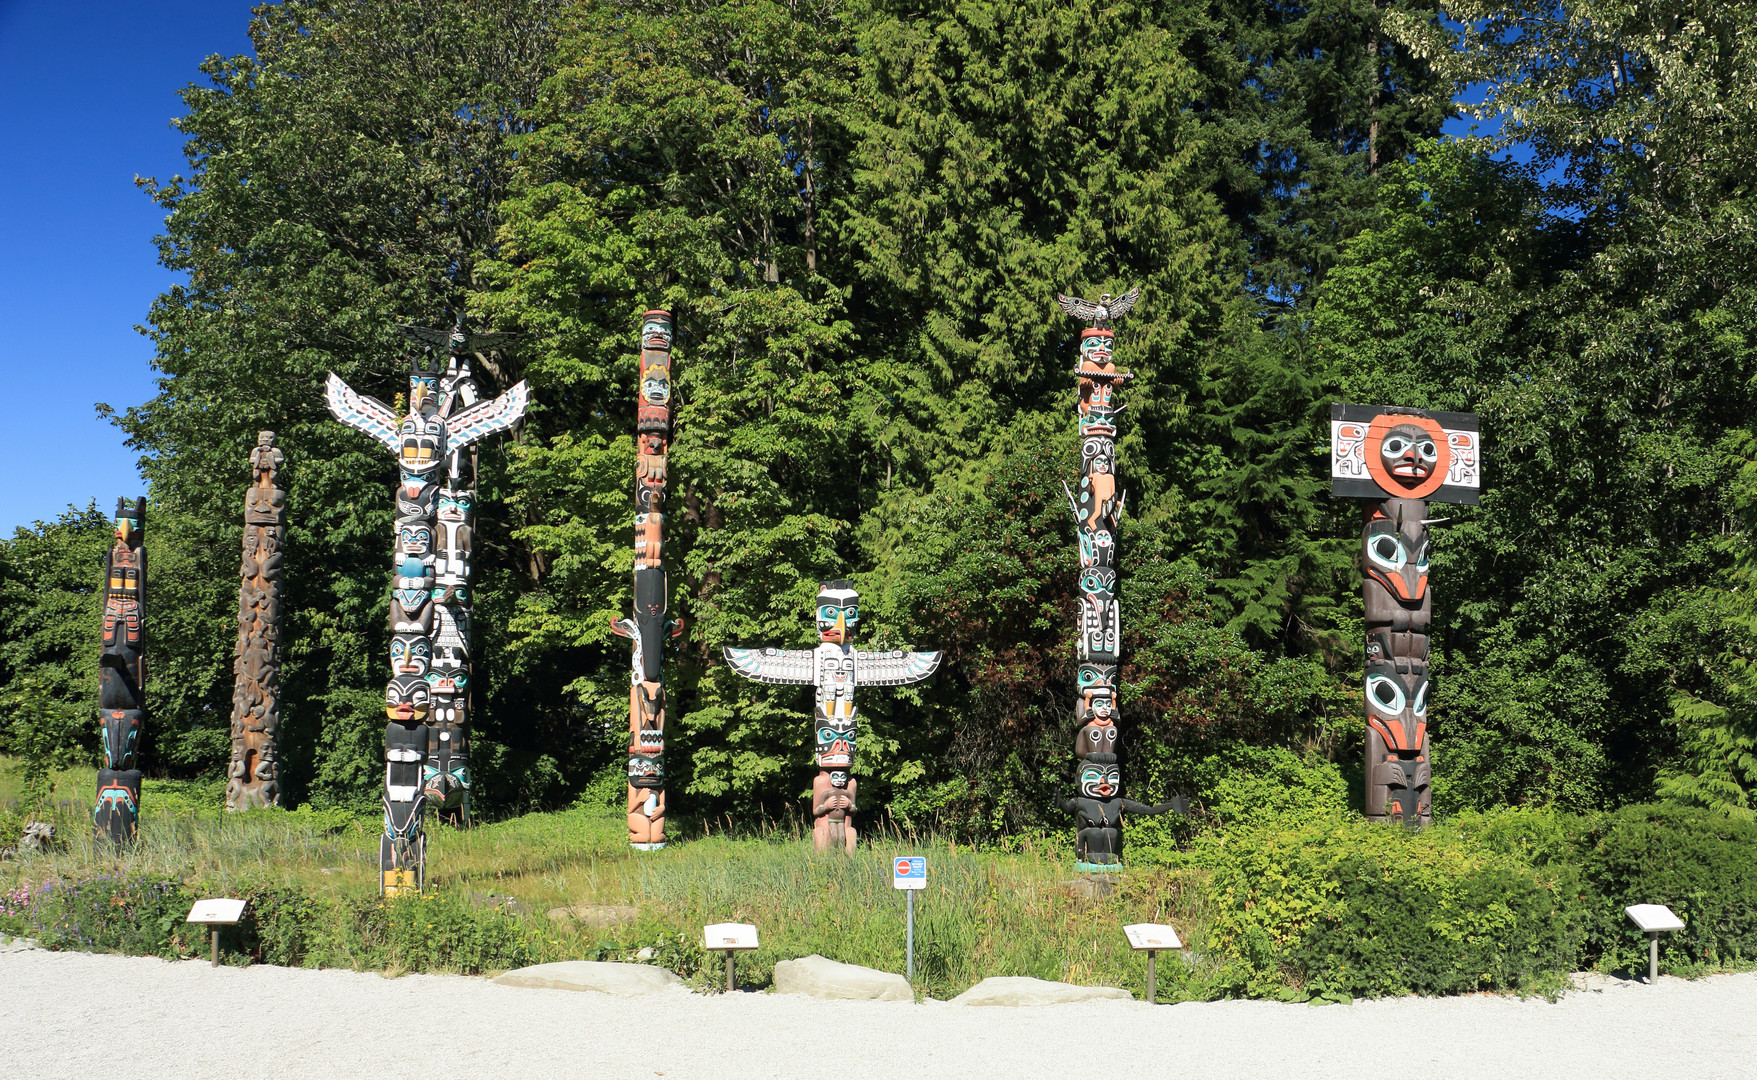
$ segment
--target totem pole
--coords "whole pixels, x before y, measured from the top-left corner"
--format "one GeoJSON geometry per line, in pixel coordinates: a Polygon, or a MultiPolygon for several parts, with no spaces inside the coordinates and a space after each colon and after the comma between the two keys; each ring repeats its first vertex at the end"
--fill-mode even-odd
{"type": "Polygon", "coordinates": [[[493,348],[510,335],[467,333],[460,322],[452,333],[404,326],[405,335],[430,347],[428,355],[413,359],[407,415],[399,422],[393,410],[374,398],[358,394],[331,372],[325,388],[327,406],[338,420],[375,438],[397,456],[402,471],[396,490],[397,515],[392,556],[393,584],[389,621],[392,677],[386,687],[385,826],[380,848],[381,892],[395,894],[423,889],[425,848],[421,814],[429,802],[454,824],[465,820],[469,779],[466,741],[469,700],[469,561],[475,463],[471,445],[520,421],[530,400],[523,380],[493,400],[478,400],[466,357],[471,350],[493,348]],[[432,353],[431,346],[449,349],[444,365],[432,353]]]}
{"type": "Polygon", "coordinates": [[[637,849],[652,850],[664,847],[665,800],[663,759],[665,715],[665,694],[662,679],[662,640],[682,633],[682,620],[667,621],[668,583],[662,560],[670,424],[672,320],[667,310],[649,310],[643,317],[638,372],[633,579],[633,618],[612,619],[612,630],[632,642],[627,803],[628,842],[637,849]]]}
{"type": "Polygon", "coordinates": [[[231,721],[231,756],[226,801],[228,811],[279,805],[278,751],[281,578],[284,538],[285,492],[274,484],[284,458],[271,431],[261,431],[250,459],[256,482],[247,490],[234,670],[235,683],[231,721]]]}
{"type": "Polygon", "coordinates": [[[1077,817],[1076,869],[1089,872],[1121,871],[1119,843],[1122,812],[1147,816],[1188,809],[1184,799],[1152,806],[1122,798],[1117,672],[1121,661],[1120,611],[1117,596],[1119,526],[1127,496],[1117,486],[1115,463],[1116,416],[1122,411],[1113,394],[1134,375],[1116,368],[1111,355],[1115,332],[1109,326],[1139,300],[1139,288],[1117,297],[1105,293],[1098,303],[1056,294],[1062,310],[1088,323],[1080,342],[1078,409],[1082,473],[1077,494],[1063,485],[1076,522],[1080,555],[1077,699],[1075,707],[1079,795],[1061,801],[1062,808],[1077,817]]]}
{"type": "Polygon", "coordinates": [[[1332,403],[1332,496],[1366,499],[1362,540],[1363,593],[1365,622],[1366,812],[1369,819],[1425,826],[1431,822],[1432,750],[1427,728],[1427,702],[1432,686],[1429,676],[1429,631],[1432,609],[1429,575],[1430,527],[1446,520],[1427,518],[1429,501],[1477,504],[1480,492],[1480,435],[1477,415],[1332,403]]]}
{"type": "Polygon", "coordinates": [[[854,820],[857,785],[851,774],[857,738],[856,686],[910,685],[928,678],[940,664],[941,652],[866,651],[853,649],[850,644],[858,619],[858,594],[849,580],[823,582],[818,592],[816,617],[821,643],[811,650],[725,648],[724,653],[732,668],[746,678],[763,683],[815,685],[815,762],[819,770],[812,786],[813,837],[816,849],[855,851],[857,836],[854,820]]]}
{"type": "Polygon", "coordinates": [[[146,556],[143,545],[146,499],[117,499],[115,541],[106,559],[99,695],[105,763],[98,773],[94,818],[96,837],[119,845],[132,842],[137,836],[142,774],[135,764],[144,717],[144,645],[146,556]]]}

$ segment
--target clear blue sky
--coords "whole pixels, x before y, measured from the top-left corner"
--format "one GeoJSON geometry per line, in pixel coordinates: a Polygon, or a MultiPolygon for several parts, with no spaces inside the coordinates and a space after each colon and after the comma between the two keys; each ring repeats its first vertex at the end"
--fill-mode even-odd
{"type": "Polygon", "coordinates": [[[146,494],[131,452],[117,429],[94,414],[98,401],[121,409],[144,401],[154,392],[151,343],[133,329],[145,319],[151,300],[174,280],[157,262],[151,238],[161,230],[163,213],[132,186],[135,175],[168,178],[182,167],[181,137],[167,125],[183,111],[176,92],[199,77],[198,65],[207,54],[249,52],[247,0],[0,0],[0,142],[7,164],[0,172],[0,318],[9,341],[1,367],[10,404],[0,428],[0,535],[94,499],[108,513],[119,495],[146,494]]]}

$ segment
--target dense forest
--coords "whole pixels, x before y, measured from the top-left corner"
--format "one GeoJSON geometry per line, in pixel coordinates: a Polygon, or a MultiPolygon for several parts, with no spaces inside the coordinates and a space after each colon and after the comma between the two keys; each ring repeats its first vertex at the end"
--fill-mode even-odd
{"type": "MultiPolygon", "coordinates": [[[[477,807],[492,813],[564,803],[617,763],[626,735],[628,647],[608,625],[628,608],[636,329],[646,307],[669,307],[678,325],[670,607],[688,623],[671,662],[670,791],[685,815],[798,814],[810,777],[804,696],[732,677],[721,645],[806,645],[817,582],[846,576],[862,588],[864,641],[948,651],[940,676],[916,692],[863,697],[862,802],[972,838],[1053,822],[1072,775],[1075,535],[1059,484],[1075,474],[1074,323],[1052,294],[1144,291],[1119,333],[1118,362],[1136,371],[1123,437],[1126,774],[1139,798],[1202,789],[1226,769],[1331,768],[1360,783],[1359,506],[1327,493],[1328,403],[1350,401],[1479,412],[1485,441],[1485,496],[1435,533],[1435,803],[1438,811],[1527,803],[1590,810],[1663,796],[1749,817],[1757,778],[1754,395],[1757,355],[1757,9],[1727,4],[1380,0],[281,0],[250,15],[254,56],[212,57],[184,93],[187,174],[142,184],[166,214],[160,260],[187,277],[142,314],[157,349],[158,395],[113,417],[141,458],[149,495],[149,711],[142,760],[150,775],[215,775],[226,763],[242,501],[257,430],[279,432],[289,513],[283,779],[293,802],[374,807],[379,796],[393,460],[324,410],[325,372],[390,402],[407,383],[402,323],[517,331],[517,342],[479,374],[491,393],[527,378],[536,401],[524,429],[484,450],[476,557],[477,807]],[[1442,135],[1461,110],[1481,118],[1481,137],[1442,135]]],[[[100,567],[110,528],[103,501],[0,541],[0,752],[48,744],[96,756],[95,704],[100,567]]]]}

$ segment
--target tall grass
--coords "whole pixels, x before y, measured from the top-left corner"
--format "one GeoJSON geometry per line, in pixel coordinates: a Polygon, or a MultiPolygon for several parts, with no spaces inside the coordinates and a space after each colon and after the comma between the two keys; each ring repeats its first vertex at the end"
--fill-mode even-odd
{"type": "MultiPolygon", "coordinates": [[[[120,853],[93,841],[89,815],[90,769],[57,787],[58,850],[0,864],[0,888],[134,876],[173,877],[203,895],[273,895],[277,918],[357,922],[352,932],[325,925],[275,933],[305,942],[288,952],[297,962],[433,970],[491,969],[493,956],[474,945],[470,956],[411,944],[409,926],[479,941],[483,925],[519,945],[504,960],[651,958],[709,986],[718,976],[720,961],[700,948],[701,926],[729,920],[756,924],[763,946],[739,960],[740,981],[755,988],[769,984],[775,962],[812,953],[893,972],[904,971],[904,900],[890,884],[890,859],[900,853],[929,856],[929,888],[917,896],[915,973],[917,990],[943,999],[993,974],[1141,988],[1145,963],[1127,950],[1119,927],[1133,921],[1172,922],[1200,947],[1207,916],[1195,869],[1132,872],[1107,896],[1084,895],[1061,848],[1022,838],[1011,852],[979,852],[938,838],[891,831],[868,839],[855,855],[816,852],[799,821],[770,822],[752,830],[702,826],[656,853],[630,850],[621,816],[598,808],[532,815],[460,831],[429,828],[429,906],[419,909],[377,902],[377,823],[375,819],[271,810],[228,815],[206,796],[181,802],[173,785],[145,798],[139,843],[120,853]],[[634,908],[631,920],[603,925],[548,912],[593,905],[634,908]]],[[[1205,964],[1161,964],[1161,996],[1171,999],[1208,996],[1205,964]]]]}

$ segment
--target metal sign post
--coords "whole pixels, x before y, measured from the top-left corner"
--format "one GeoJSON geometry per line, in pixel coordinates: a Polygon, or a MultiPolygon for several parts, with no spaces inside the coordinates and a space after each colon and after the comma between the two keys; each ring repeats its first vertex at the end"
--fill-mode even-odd
{"type": "Polygon", "coordinates": [[[1648,981],[1650,985],[1656,982],[1658,974],[1658,956],[1659,934],[1684,929],[1685,925],[1667,906],[1654,904],[1631,905],[1625,908],[1625,913],[1649,938],[1649,968],[1648,981]]]}
{"type": "Polygon", "coordinates": [[[914,911],[914,893],[925,888],[926,876],[926,857],[912,856],[893,859],[893,888],[905,891],[906,901],[906,979],[913,981],[914,911]]]}
{"type": "Polygon", "coordinates": [[[1156,953],[1162,949],[1180,950],[1184,947],[1173,927],[1160,924],[1131,924],[1123,928],[1131,949],[1147,953],[1146,1001],[1150,1004],[1156,1003],[1156,953]]]}
{"type": "Polygon", "coordinates": [[[196,901],[186,919],[186,923],[205,925],[210,929],[212,966],[219,966],[219,928],[223,925],[236,925],[240,920],[247,901],[236,899],[215,898],[196,901]]]}
{"type": "Polygon", "coordinates": [[[757,929],[751,924],[723,923],[704,926],[704,948],[708,951],[723,951],[726,958],[727,993],[736,989],[735,972],[735,956],[737,952],[755,950],[758,946],[757,929]]]}

